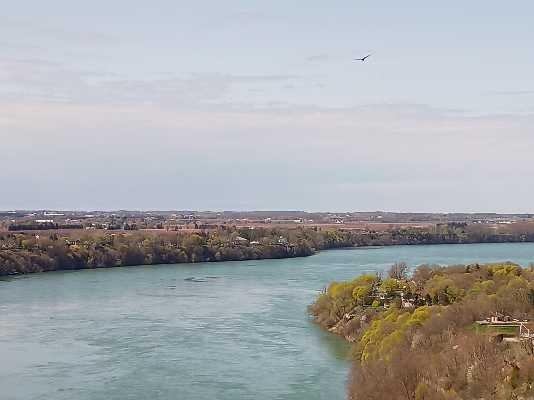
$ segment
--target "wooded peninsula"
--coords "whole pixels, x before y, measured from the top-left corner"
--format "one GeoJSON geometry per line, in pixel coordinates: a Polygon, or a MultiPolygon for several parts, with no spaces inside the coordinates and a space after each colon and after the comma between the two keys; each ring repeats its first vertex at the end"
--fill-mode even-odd
{"type": "Polygon", "coordinates": [[[483,265],[466,265],[446,267],[422,265],[409,274],[406,264],[398,263],[391,267],[388,276],[363,275],[351,281],[332,283],[309,309],[317,324],[352,341],[353,363],[349,386],[349,399],[384,400],[532,399],[534,395],[534,330],[531,322],[534,318],[534,266],[526,269],[511,263],[483,265]]]}
{"type": "Polygon", "coordinates": [[[532,224],[505,225],[498,228],[475,224],[459,223],[448,223],[425,227],[403,227],[384,230],[352,230],[327,227],[299,227],[295,228],[273,227],[238,227],[224,226],[209,230],[181,231],[149,230],[126,231],[86,230],[35,230],[11,232],[0,232],[0,275],[7,275],[47,271],[125,266],[268,259],[309,256],[321,250],[349,247],[430,244],[494,243],[515,242],[534,242],[534,229],[532,224]]]}

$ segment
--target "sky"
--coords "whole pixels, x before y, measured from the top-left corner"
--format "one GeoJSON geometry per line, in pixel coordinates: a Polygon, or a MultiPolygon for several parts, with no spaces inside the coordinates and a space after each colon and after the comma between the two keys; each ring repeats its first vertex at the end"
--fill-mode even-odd
{"type": "Polygon", "coordinates": [[[328,211],[493,212],[534,212],[534,155],[534,31],[532,24],[534,5],[531,1],[453,0],[439,4],[423,1],[266,1],[94,0],[90,2],[21,0],[3,4],[0,20],[0,209],[289,210],[328,211]],[[364,64],[353,59],[372,53],[364,64]]]}

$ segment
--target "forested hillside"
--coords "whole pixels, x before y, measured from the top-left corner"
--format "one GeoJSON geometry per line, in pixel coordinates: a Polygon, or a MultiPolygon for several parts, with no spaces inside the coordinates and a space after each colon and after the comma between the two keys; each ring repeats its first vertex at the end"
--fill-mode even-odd
{"type": "Polygon", "coordinates": [[[534,319],[534,267],[524,268],[511,263],[444,267],[420,266],[409,276],[407,266],[401,263],[393,265],[387,277],[364,275],[348,282],[333,282],[310,308],[310,312],[320,325],[345,337],[353,343],[352,355],[354,359],[350,380],[349,399],[445,400],[458,399],[526,399],[534,397],[534,349],[531,323],[534,319]],[[497,321],[494,325],[485,320],[491,316],[497,321]]]}
{"type": "Polygon", "coordinates": [[[530,226],[510,230],[509,226],[498,230],[464,224],[446,224],[431,227],[419,228],[394,228],[378,231],[361,229],[349,230],[315,227],[287,228],[266,228],[258,227],[240,228],[223,226],[216,229],[185,232],[176,232],[161,230],[149,231],[63,230],[0,232],[0,275],[58,270],[140,265],[280,258],[308,256],[320,250],[356,246],[372,246],[465,243],[534,242],[534,232],[530,226]]]}

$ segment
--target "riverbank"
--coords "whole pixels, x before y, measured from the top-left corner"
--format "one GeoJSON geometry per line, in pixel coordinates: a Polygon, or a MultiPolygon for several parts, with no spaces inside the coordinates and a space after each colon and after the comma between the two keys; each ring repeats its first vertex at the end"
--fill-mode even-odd
{"type": "Polygon", "coordinates": [[[350,247],[435,244],[499,243],[534,242],[534,232],[523,230],[516,231],[507,226],[497,229],[466,225],[449,224],[429,227],[391,229],[386,231],[327,229],[318,227],[308,228],[245,228],[225,227],[214,230],[197,232],[143,231],[54,231],[8,232],[0,233],[0,275],[8,275],[59,270],[103,268],[122,266],[149,265],[290,258],[310,256],[321,250],[350,247]]]}

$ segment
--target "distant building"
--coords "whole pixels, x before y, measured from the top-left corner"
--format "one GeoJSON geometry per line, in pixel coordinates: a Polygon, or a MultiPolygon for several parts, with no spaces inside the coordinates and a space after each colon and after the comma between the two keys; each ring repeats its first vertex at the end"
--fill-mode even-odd
{"type": "Polygon", "coordinates": [[[512,316],[502,314],[497,312],[492,315],[484,320],[476,321],[479,325],[494,325],[515,326],[519,326],[523,322],[527,321],[521,321],[517,319],[510,317],[512,316]]]}
{"type": "Polygon", "coordinates": [[[249,242],[248,239],[245,238],[240,236],[237,236],[234,240],[234,244],[240,244],[238,245],[247,244],[249,242]]]}
{"type": "Polygon", "coordinates": [[[495,314],[489,318],[489,322],[492,323],[496,324],[497,323],[501,323],[512,322],[512,318],[509,316],[498,313],[495,314]]]}

